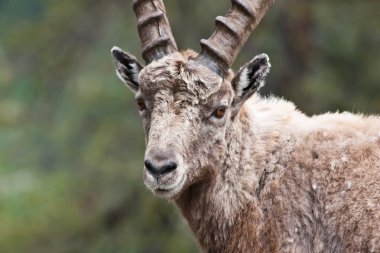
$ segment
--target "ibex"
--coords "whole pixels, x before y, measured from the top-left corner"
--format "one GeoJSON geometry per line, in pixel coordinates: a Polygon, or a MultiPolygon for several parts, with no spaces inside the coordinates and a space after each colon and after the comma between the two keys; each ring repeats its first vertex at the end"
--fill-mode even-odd
{"type": "Polygon", "coordinates": [[[272,4],[275,0],[232,0],[232,7],[224,17],[216,17],[216,30],[208,40],[201,40],[202,51],[198,54],[191,50],[179,52],[171,32],[162,0],[133,0],[133,6],[138,21],[137,25],[142,44],[143,57],[147,64],[143,66],[131,55],[116,47],[112,49],[118,75],[134,93],[143,122],[147,145],[144,164],[144,183],[157,196],[172,200],[182,212],[204,252],[301,252],[380,252],[380,117],[349,114],[330,113],[309,117],[297,110],[292,103],[274,97],[262,98],[255,93],[263,85],[270,68],[269,58],[264,53],[255,57],[234,74],[230,68],[247,39],[272,4]]]}

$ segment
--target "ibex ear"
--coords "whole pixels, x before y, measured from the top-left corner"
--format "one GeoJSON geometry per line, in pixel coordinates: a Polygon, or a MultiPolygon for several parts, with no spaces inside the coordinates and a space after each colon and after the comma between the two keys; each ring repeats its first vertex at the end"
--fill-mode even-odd
{"type": "Polygon", "coordinates": [[[235,97],[233,101],[233,106],[238,108],[252,95],[259,89],[264,85],[265,79],[270,70],[271,64],[270,66],[269,57],[265,54],[261,54],[256,56],[249,62],[241,68],[233,79],[232,82],[233,89],[235,90],[235,97]]]}
{"type": "Polygon", "coordinates": [[[138,76],[139,72],[143,69],[143,67],[137,60],[134,56],[130,54],[125,52],[119,48],[114,46],[111,50],[112,55],[113,55],[116,68],[116,72],[118,77],[129,87],[131,88],[133,92],[137,92],[139,84],[138,83],[138,76]]]}

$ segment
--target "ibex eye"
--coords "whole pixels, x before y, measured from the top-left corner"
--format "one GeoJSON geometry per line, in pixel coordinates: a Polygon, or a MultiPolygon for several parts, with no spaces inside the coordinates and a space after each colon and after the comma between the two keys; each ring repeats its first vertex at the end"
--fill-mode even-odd
{"type": "Polygon", "coordinates": [[[227,108],[226,106],[222,106],[218,108],[213,112],[213,116],[220,119],[221,118],[223,118],[226,112],[227,108]]]}
{"type": "Polygon", "coordinates": [[[137,102],[139,110],[142,111],[146,109],[146,107],[145,103],[143,99],[137,99],[137,102]]]}

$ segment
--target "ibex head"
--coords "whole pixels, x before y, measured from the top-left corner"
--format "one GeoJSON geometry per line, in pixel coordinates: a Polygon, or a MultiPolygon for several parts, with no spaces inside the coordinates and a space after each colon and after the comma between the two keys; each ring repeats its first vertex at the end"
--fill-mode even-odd
{"type": "Polygon", "coordinates": [[[225,17],[216,17],[216,30],[208,40],[201,40],[202,51],[199,55],[192,51],[178,52],[165,12],[165,8],[162,0],[134,0],[133,6],[138,22],[138,29],[142,44],[144,58],[147,64],[145,67],[138,62],[135,57],[116,47],[112,49],[118,75],[122,81],[128,85],[134,93],[144,125],[147,144],[145,159],[144,182],[156,195],[168,198],[174,198],[180,195],[190,186],[218,172],[214,170],[222,164],[228,147],[226,137],[237,120],[241,108],[244,102],[262,86],[270,67],[268,56],[264,54],[258,55],[240,69],[236,75],[231,72],[230,67],[251,33],[271,5],[274,0],[232,0],[232,7],[225,17]]]}

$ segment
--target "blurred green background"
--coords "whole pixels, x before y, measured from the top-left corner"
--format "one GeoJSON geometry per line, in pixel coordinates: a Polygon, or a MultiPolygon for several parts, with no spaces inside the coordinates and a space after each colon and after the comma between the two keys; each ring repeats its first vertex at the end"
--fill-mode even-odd
{"type": "MultiPolygon", "coordinates": [[[[142,166],[144,147],[143,131],[132,94],[115,76],[110,50],[113,45],[117,45],[136,55],[140,59],[141,50],[130,0],[67,0],[63,1],[43,0],[0,0],[0,253],[24,253],[79,252],[83,253],[120,252],[142,253],[157,252],[198,252],[195,240],[176,209],[170,203],[155,198],[145,187],[142,180],[142,166]]],[[[265,52],[272,58],[272,71],[262,94],[272,93],[295,102],[299,108],[309,114],[340,110],[370,113],[380,112],[380,2],[376,0],[321,1],[278,0],[249,41],[235,64],[235,69],[258,53],[265,52]]],[[[226,0],[166,0],[167,11],[178,44],[183,50],[189,47],[199,50],[199,39],[208,37],[213,30],[215,16],[224,14],[231,4],[226,0]]]]}

